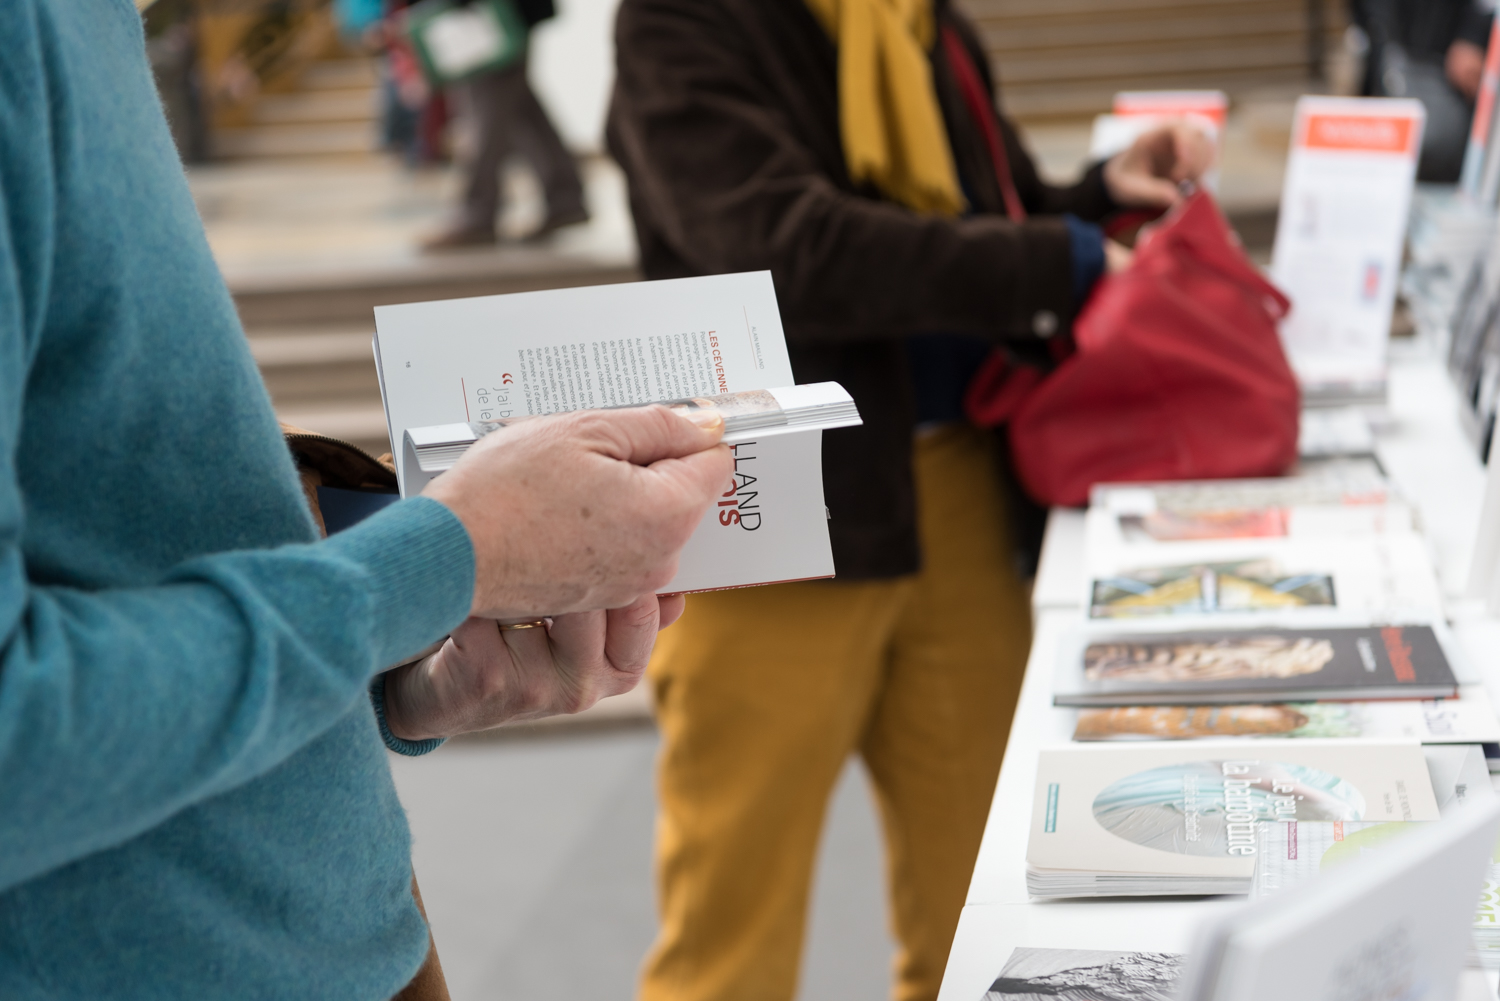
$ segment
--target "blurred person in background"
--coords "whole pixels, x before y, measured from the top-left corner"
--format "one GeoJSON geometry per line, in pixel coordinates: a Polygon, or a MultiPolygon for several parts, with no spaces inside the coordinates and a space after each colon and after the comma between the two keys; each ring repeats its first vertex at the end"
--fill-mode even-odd
{"type": "Polygon", "coordinates": [[[0,4],[0,624],[0,997],[8,1001],[315,999],[319,1001],[390,1001],[434,955],[414,893],[408,828],[390,774],[386,750],[421,755],[452,735],[520,718],[575,711],[637,683],[658,629],[679,614],[681,599],[655,596],[675,571],[678,552],[733,469],[717,414],[686,420],[661,407],[561,415],[488,439],[424,491],[322,541],[191,196],[153,85],[136,8],[124,0],[13,0],[0,4]]]}
{"type": "MultiPolygon", "coordinates": [[[[465,167],[465,183],[458,219],[447,229],[422,244],[428,252],[494,244],[497,239],[497,220],[504,206],[500,172],[507,158],[517,154],[531,166],[542,188],[546,208],[542,223],[524,239],[533,243],[544,241],[558,230],[589,221],[577,164],[528,82],[528,56],[513,65],[472,77],[454,87],[461,114],[467,118],[474,132],[474,144],[465,167]]],[[[556,15],[554,0],[514,0],[529,29],[556,15]]]]}
{"type": "Polygon", "coordinates": [[[1369,96],[1410,97],[1421,101],[1427,114],[1418,168],[1419,181],[1451,184],[1459,179],[1494,15],[1493,5],[1476,0],[1351,0],[1352,20],[1367,38],[1364,93],[1369,96]]]}
{"type": "Polygon", "coordinates": [[[1029,595],[1013,563],[1013,514],[992,438],[964,422],[960,400],[971,374],[996,345],[1044,363],[1069,339],[1072,320],[1108,261],[1121,267],[1129,255],[1092,224],[1121,206],[1165,206],[1178,198],[1176,182],[1198,176],[1212,156],[1207,138],[1183,125],[1160,128],[1067,188],[1044,183],[1013,127],[998,114],[984,52],[971,25],[945,0],[622,0],[616,27],[617,77],[608,126],[609,147],[626,172],[644,274],[651,279],[771,269],[798,382],[840,381],[855,397],[865,424],[824,435],[824,482],[838,579],[690,596],[682,623],[663,636],[650,669],[663,744],[659,767],[659,934],[643,970],[644,1001],[790,1001],[796,989],[812,870],[827,800],[850,753],[861,754],[873,782],[887,845],[897,1001],[929,1001],[936,996],[995,785],[1029,645],[1029,595]]]}
{"type": "Polygon", "coordinates": [[[380,148],[399,156],[406,165],[414,168],[444,163],[448,160],[445,140],[448,117],[446,95],[428,85],[416,58],[401,33],[399,20],[411,0],[335,0],[331,11],[346,46],[371,54],[379,63],[379,112],[380,148]]]}

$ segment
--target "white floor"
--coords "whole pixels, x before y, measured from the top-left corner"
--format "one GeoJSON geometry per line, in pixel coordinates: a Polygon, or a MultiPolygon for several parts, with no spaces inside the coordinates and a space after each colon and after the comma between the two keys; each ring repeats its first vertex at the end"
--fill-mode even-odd
{"type": "MultiPolygon", "coordinates": [[[[654,933],[651,857],[655,732],[645,725],[590,733],[542,734],[485,743],[452,743],[422,759],[393,759],[392,766],[415,836],[415,865],[454,1001],[575,1001],[580,998],[625,999],[633,996],[637,969],[654,933]]],[[[871,1001],[888,995],[890,945],[885,925],[879,834],[861,768],[850,764],[835,794],[822,848],[800,996],[808,1001],[871,1001]]]]}

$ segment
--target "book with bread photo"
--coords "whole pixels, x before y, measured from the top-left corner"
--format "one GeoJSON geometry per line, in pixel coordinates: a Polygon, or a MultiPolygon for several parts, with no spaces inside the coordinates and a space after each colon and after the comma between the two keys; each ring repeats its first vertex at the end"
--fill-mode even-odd
{"type": "Polygon", "coordinates": [[[1079,707],[1194,705],[1314,701],[1451,698],[1457,695],[1458,684],[1446,652],[1431,623],[1302,628],[1278,625],[1243,629],[1083,631],[1061,645],[1054,705],[1079,707]]]}
{"type": "Polygon", "coordinates": [[[1434,700],[1396,700],[1365,702],[1309,702],[1182,706],[1127,706],[1079,710],[1073,740],[1081,741],[1183,740],[1213,738],[1360,738],[1386,740],[1416,740],[1430,744],[1471,744],[1500,743],[1500,725],[1483,685],[1461,685],[1458,698],[1434,700]]]}

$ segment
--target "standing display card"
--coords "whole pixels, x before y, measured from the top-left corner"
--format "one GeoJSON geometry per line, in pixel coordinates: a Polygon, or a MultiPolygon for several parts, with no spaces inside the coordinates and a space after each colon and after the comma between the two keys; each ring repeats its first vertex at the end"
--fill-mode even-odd
{"type": "Polygon", "coordinates": [[[1424,122],[1423,105],[1414,99],[1302,97],[1298,102],[1271,268],[1272,278],[1290,298],[1294,307],[1280,329],[1289,359],[1309,402],[1354,402],[1384,397],[1386,347],[1399,274],[1404,236],[1424,122]]]}

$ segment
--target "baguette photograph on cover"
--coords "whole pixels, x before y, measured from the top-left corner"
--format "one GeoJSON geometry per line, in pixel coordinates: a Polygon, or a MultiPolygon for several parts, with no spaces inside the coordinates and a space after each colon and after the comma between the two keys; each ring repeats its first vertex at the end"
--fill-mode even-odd
{"type": "Polygon", "coordinates": [[[680,410],[714,408],[725,416],[725,442],[734,453],[734,473],[681,553],[678,572],[662,593],[701,591],[834,576],[822,479],[822,432],[862,422],[849,394],[836,383],[795,385],[770,272],[748,273],[552,290],[377,307],[374,351],[402,496],[412,496],[453,464],[476,441],[520,421],[562,412],[661,404],[680,410]]]}
{"type": "Polygon", "coordinates": [[[1453,698],[1458,693],[1457,681],[1432,626],[1421,624],[1298,629],[1288,627],[1170,632],[1140,632],[1088,636],[1081,651],[1065,655],[1053,704],[1060,706],[1203,705],[1267,702],[1453,698]]]}

